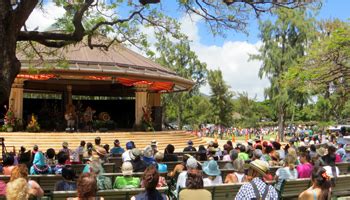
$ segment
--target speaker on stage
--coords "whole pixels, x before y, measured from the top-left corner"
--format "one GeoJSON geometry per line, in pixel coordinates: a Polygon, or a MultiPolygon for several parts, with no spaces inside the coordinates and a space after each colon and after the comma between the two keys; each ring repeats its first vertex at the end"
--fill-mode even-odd
{"type": "Polygon", "coordinates": [[[153,106],[152,109],[152,114],[151,116],[153,120],[153,126],[156,132],[157,131],[161,131],[162,129],[162,106],[153,106]]]}

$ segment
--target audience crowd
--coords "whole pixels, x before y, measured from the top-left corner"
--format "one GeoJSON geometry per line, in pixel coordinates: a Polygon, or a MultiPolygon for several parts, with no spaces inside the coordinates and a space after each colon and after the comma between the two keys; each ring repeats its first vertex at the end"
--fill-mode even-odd
{"type": "Polygon", "coordinates": [[[187,142],[187,147],[183,149],[184,154],[175,154],[175,147],[169,143],[164,150],[158,149],[158,143],[154,140],[143,149],[139,149],[133,141],[126,142],[125,149],[121,146],[119,139],[114,141],[114,145],[110,150],[109,145],[102,145],[101,138],[96,137],[94,144],[81,141],[80,146],[75,149],[70,149],[68,142],[62,142],[62,148],[58,152],[51,148],[42,153],[36,144],[32,150],[27,151],[23,146],[18,154],[6,153],[3,157],[3,162],[0,170],[5,175],[10,175],[10,180],[7,184],[0,180],[0,195],[6,195],[7,199],[14,199],[18,200],[44,196],[44,191],[38,183],[29,179],[28,175],[56,174],[62,176],[62,180],[58,181],[55,186],[55,191],[77,191],[77,196],[68,199],[104,199],[96,196],[98,190],[137,188],[144,188],[144,192],[134,196],[130,199],[167,199],[171,196],[180,199],[212,199],[212,194],[204,187],[226,184],[239,183],[243,184],[234,199],[278,199],[282,184],[286,180],[291,180],[301,178],[310,178],[312,186],[300,194],[299,199],[327,199],[330,195],[331,188],[334,184],[331,178],[339,176],[339,170],[335,164],[339,162],[348,162],[344,144],[333,139],[327,140],[325,147],[316,147],[321,142],[318,136],[299,135],[301,136],[291,138],[288,143],[280,143],[274,140],[264,141],[260,138],[250,139],[244,143],[233,143],[229,141],[221,147],[218,142],[212,141],[206,145],[200,145],[196,148],[191,140],[187,142]],[[122,173],[113,180],[105,175],[103,164],[107,162],[109,157],[120,157],[122,164],[120,168],[122,173]],[[79,178],[72,168],[73,164],[86,164],[79,178]],[[171,195],[162,194],[156,189],[167,186],[171,191],[171,195]],[[167,162],[175,162],[180,161],[172,170],[168,170],[167,162]],[[224,178],[222,174],[222,169],[231,170],[224,178]],[[272,167],[278,167],[277,171],[273,174],[268,170],[272,167]],[[135,172],[143,172],[142,178],[135,176],[135,172]],[[227,161],[221,170],[218,162],[227,161]],[[269,184],[272,180],[275,184],[269,184]]]}

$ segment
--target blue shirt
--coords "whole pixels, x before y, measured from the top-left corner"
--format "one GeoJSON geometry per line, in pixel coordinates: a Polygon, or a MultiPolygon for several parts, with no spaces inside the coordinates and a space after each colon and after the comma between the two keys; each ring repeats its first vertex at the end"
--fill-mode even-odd
{"type": "Polygon", "coordinates": [[[124,152],[126,151],[121,147],[113,147],[110,151],[111,156],[112,155],[125,153],[124,152]]]}

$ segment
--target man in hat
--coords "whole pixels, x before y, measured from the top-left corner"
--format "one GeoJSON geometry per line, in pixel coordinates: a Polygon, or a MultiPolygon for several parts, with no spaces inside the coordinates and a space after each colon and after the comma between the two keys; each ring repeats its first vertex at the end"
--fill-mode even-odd
{"type": "Polygon", "coordinates": [[[192,140],[189,140],[187,143],[188,146],[183,149],[183,152],[193,151],[197,151],[195,147],[193,147],[193,143],[192,140]]]}
{"type": "Polygon", "coordinates": [[[130,155],[131,161],[130,161],[133,167],[133,172],[144,172],[147,167],[146,163],[141,159],[141,152],[138,148],[134,148],[130,151],[130,155]]]}
{"type": "Polygon", "coordinates": [[[122,154],[122,158],[123,162],[130,161],[131,161],[130,154],[130,152],[134,147],[133,143],[130,141],[126,143],[126,148],[127,150],[122,154]]]}
{"type": "Polygon", "coordinates": [[[267,162],[260,160],[254,160],[249,164],[248,177],[249,175],[252,179],[250,182],[243,185],[241,187],[235,198],[236,200],[247,199],[264,199],[277,200],[278,198],[278,194],[274,187],[264,182],[263,178],[266,174],[268,172],[269,166],[267,162]]]}
{"type": "Polygon", "coordinates": [[[72,150],[68,148],[68,142],[64,141],[62,144],[62,149],[58,152],[63,152],[67,154],[68,154],[68,156],[72,155],[72,150]]]}
{"type": "Polygon", "coordinates": [[[123,154],[125,150],[121,147],[120,148],[120,143],[118,139],[117,138],[114,142],[114,146],[110,151],[111,156],[115,156],[121,154],[123,154]]]}
{"type": "Polygon", "coordinates": [[[156,140],[152,140],[151,142],[151,146],[153,153],[153,157],[158,151],[157,147],[158,143],[156,140]]]}

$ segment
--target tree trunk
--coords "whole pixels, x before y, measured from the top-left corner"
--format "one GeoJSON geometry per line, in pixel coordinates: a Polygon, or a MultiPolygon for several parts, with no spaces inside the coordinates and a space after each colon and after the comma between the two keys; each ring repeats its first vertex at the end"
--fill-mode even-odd
{"type": "Polygon", "coordinates": [[[17,40],[16,36],[18,32],[18,27],[13,24],[14,20],[13,13],[8,9],[8,5],[2,1],[0,1],[0,37],[0,53],[0,104],[8,100],[10,93],[12,84],[16,76],[20,71],[20,63],[16,57],[16,46],[17,40]]]}
{"type": "Polygon", "coordinates": [[[278,131],[279,137],[281,142],[284,142],[284,136],[285,120],[285,113],[283,108],[279,108],[278,115],[278,131]]]}

